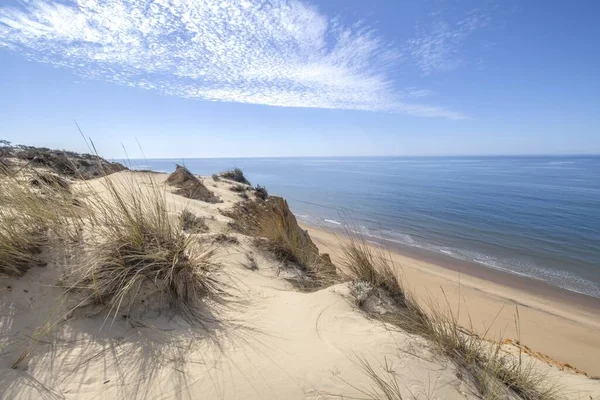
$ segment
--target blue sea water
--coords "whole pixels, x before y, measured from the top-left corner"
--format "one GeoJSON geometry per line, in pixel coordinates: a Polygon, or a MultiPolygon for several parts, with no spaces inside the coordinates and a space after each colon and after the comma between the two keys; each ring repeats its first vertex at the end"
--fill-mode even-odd
{"type": "Polygon", "coordinates": [[[169,160],[165,159],[131,160],[132,167],[167,172],[173,171],[175,163],[184,163],[194,173],[205,175],[239,166],[252,183],[266,186],[270,193],[284,196],[301,221],[340,229],[348,219],[362,234],[375,240],[412,246],[501,270],[536,278],[572,291],[600,297],[600,156],[505,157],[368,157],[346,158],[258,158],[169,160]]]}

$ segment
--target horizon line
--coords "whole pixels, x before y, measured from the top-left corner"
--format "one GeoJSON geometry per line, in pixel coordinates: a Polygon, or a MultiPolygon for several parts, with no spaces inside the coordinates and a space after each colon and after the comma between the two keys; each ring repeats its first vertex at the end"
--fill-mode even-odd
{"type": "Polygon", "coordinates": [[[247,159],[300,158],[456,158],[483,157],[488,158],[499,157],[600,157],[600,153],[535,153],[533,154],[484,154],[430,155],[343,155],[295,156],[214,156],[208,157],[204,156],[190,157],[153,157],[131,158],[125,158],[111,157],[111,159],[124,161],[128,160],[158,160],[181,161],[188,159],[247,159]]]}

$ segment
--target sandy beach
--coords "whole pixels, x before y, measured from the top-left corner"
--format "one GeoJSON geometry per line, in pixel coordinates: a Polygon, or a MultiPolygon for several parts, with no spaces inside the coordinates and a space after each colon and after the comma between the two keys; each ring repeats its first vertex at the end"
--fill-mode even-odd
{"type": "MultiPolygon", "coordinates": [[[[202,186],[210,202],[184,197],[190,181],[181,180],[173,187],[166,174],[122,171],[106,177],[70,183],[74,194],[88,204],[101,199],[112,202],[111,186],[120,194],[136,188],[143,196],[164,196],[163,218],[176,220],[185,209],[205,222],[202,232],[185,234],[192,244],[211,247],[211,260],[218,268],[211,277],[223,288],[224,303],[204,299],[203,324],[197,325],[165,309],[151,279],[131,304],[116,314],[101,304],[72,308],[79,301],[76,293],[67,294],[61,285],[73,270],[81,269],[79,253],[93,251],[75,242],[67,253],[53,246],[44,253],[45,267],[31,267],[24,275],[4,278],[1,292],[0,390],[6,398],[33,399],[131,398],[306,399],[364,398],[373,388],[373,377],[364,368],[366,362],[378,374],[396,385],[403,398],[430,399],[481,399],[479,386],[466,377],[458,365],[438,352],[424,337],[394,328],[369,316],[358,307],[350,283],[341,279],[311,290],[302,290],[293,282],[299,271],[260,246],[257,238],[235,231],[231,212],[242,205],[284,204],[289,225],[301,231],[283,199],[272,197],[262,204],[250,188],[241,192],[237,182],[209,177],[189,178],[202,186]]],[[[600,373],[595,361],[600,355],[599,321],[594,316],[594,305],[567,301],[551,294],[508,287],[498,282],[390,251],[406,287],[429,304],[443,304],[440,287],[463,325],[481,333],[491,324],[487,339],[520,339],[522,344],[557,361],[524,350],[522,358],[544,382],[561,385],[561,399],[595,399],[600,393],[600,382],[566,366],[566,362],[592,376],[600,373]],[[520,335],[515,328],[515,303],[519,304],[520,335]]],[[[339,242],[333,233],[305,226],[320,251],[329,253],[334,264],[340,260],[339,242]]],[[[514,342],[501,348],[511,358],[519,352],[514,342]]],[[[512,399],[522,398],[511,392],[501,398],[512,399]]],[[[377,389],[367,398],[383,398],[377,389]]]]}
{"type": "MultiPolygon", "coordinates": [[[[600,299],[564,290],[530,278],[518,276],[482,266],[414,250],[383,247],[373,243],[373,248],[381,248],[398,265],[405,285],[424,302],[432,301],[438,305],[449,304],[463,326],[471,326],[480,334],[487,332],[487,338],[493,340],[520,339],[521,344],[547,356],[561,364],[568,364],[593,376],[600,376],[600,321],[600,299]],[[518,306],[520,332],[515,324],[516,310],[518,306]]],[[[322,251],[330,253],[334,262],[341,256],[340,242],[344,232],[303,224],[322,251]]]]}

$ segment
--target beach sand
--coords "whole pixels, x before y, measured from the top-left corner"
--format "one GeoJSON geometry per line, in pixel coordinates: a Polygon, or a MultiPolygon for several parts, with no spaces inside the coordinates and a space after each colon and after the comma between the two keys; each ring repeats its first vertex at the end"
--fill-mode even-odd
{"type": "MultiPolygon", "coordinates": [[[[149,306],[148,312],[134,316],[123,313],[113,317],[93,309],[69,312],[69,302],[58,282],[66,269],[77,265],[77,254],[47,254],[48,266],[31,268],[23,277],[3,279],[0,294],[0,393],[6,399],[88,399],[111,398],[136,399],[317,399],[366,398],[362,390],[371,390],[374,384],[359,364],[365,359],[384,377],[395,380],[405,398],[428,399],[481,399],[474,384],[463,378],[453,363],[434,351],[425,339],[387,326],[366,316],[358,309],[349,295],[348,284],[342,282],[314,292],[300,292],[283,278],[279,262],[254,246],[252,238],[231,231],[228,224],[231,220],[220,213],[241,199],[233,190],[234,183],[202,178],[207,187],[224,201],[216,204],[182,198],[164,184],[167,174],[120,172],[108,177],[76,184],[76,192],[87,202],[94,196],[108,196],[102,181],[109,178],[122,191],[134,186],[146,191],[157,185],[165,189],[169,212],[175,218],[184,208],[205,219],[210,232],[195,235],[199,240],[210,244],[220,232],[235,236],[239,242],[217,246],[215,258],[223,268],[217,277],[232,295],[226,307],[213,309],[214,321],[202,326],[192,326],[181,318],[160,312],[149,306]],[[16,369],[12,364],[30,346],[30,351],[16,369]],[[254,259],[257,269],[247,268],[248,256],[254,259]]],[[[514,328],[514,299],[518,299],[522,342],[562,362],[568,362],[591,374],[598,374],[599,345],[598,320],[594,320],[592,310],[491,282],[398,254],[391,254],[402,267],[402,275],[407,286],[420,296],[431,295],[439,300],[439,288],[443,287],[450,303],[461,304],[460,320],[466,323],[470,314],[475,330],[481,330],[496,318],[489,336],[518,338],[514,328]]],[[[524,354],[523,358],[551,382],[557,379],[567,399],[588,399],[600,397],[600,381],[524,354]]],[[[308,226],[312,239],[336,261],[339,250],[336,238],[329,233],[308,226]]]]}
{"type": "MultiPolygon", "coordinates": [[[[386,247],[383,251],[397,264],[405,286],[423,302],[433,302],[438,308],[448,304],[463,326],[471,327],[479,334],[487,333],[486,337],[493,340],[513,339],[537,352],[544,354],[562,364],[568,364],[593,376],[600,376],[600,299],[568,291],[531,278],[523,277],[477,265],[415,250],[386,247]],[[518,327],[516,320],[518,306],[518,327]]],[[[341,252],[340,243],[344,232],[303,224],[322,252],[330,253],[334,262],[339,261],[341,252]]],[[[370,243],[374,248],[383,249],[381,245],[370,243]]]]}

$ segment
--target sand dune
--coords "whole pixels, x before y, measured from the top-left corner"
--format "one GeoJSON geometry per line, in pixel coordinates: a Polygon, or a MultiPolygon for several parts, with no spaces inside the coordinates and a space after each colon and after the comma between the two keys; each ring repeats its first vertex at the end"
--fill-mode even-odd
{"type": "MultiPolygon", "coordinates": [[[[215,243],[214,261],[222,267],[215,275],[227,292],[223,302],[207,309],[203,326],[194,325],[180,316],[163,311],[150,302],[129,312],[124,309],[114,316],[92,306],[71,311],[76,297],[66,295],[58,284],[69,269],[77,266],[81,257],[76,250],[63,252],[46,250],[47,267],[32,267],[21,277],[2,278],[0,291],[1,315],[0,391],[6,399],[65,398],[82,399],[111,398],[168,399],[291,399],[368,398],[364,392],[372,390],[373,382],[361,367],[367,362],[384,377],[396,381],[404,398],[431,399],[482,398],[471,381],[461,378],[461,372],[452,362],[434,351],[425,340],[366,317],[356,306],[349,293],[348,284],[343,282],[309,292],[300,291],[286,279],[280,262],[255,246],[253,239],[230,229],[231,219],[221,214],[242,198],[230,188],[236,183],[224,179],[200,178],[206,186],[222,203],[208,203],[179,196],[164,182],[168,175],[123,171],[104,178],[73,184],[73,190],[86,202],[93,196],[110,197],[102,180],[108,179],[124,192],[133,186],[148,192],[159,186],[166,194],[168,211],[174,219],[184,208],[205,219],[209,232],[194,235],[200,242],[215,243]],[[214,241],[223,232],[233,238],[230,242],[214,241]],[[27,357],[15,368],[10,367],[28,349],[27,357]]],[[[522,343],[590,373],[596,373],[600,338],[598,320],[587,310],[561,304],[472,278],[461,277],[461,296],[465,299],[476,330],[489,323],[502,305],[506,305],[495,324],[505,337],[516,338],[512,325],[513,299],[519,300],[522,343]]],[[[441,284],[452,301],[458,302],[457,275],[426,263],[393,255],[404,267],[402,274],[408,285],[420,296],[427,292],[435,294],[441,284]]],[[[524,354],[550,380],[559,379],[565,398],[580,399],[600,398],[600,383],[568,368],[560,368],[524,354]]],[[[340,246],[330,234],[309,228],[310,235],[322,251],[332,253],[334,263],[340,246]]]]}

